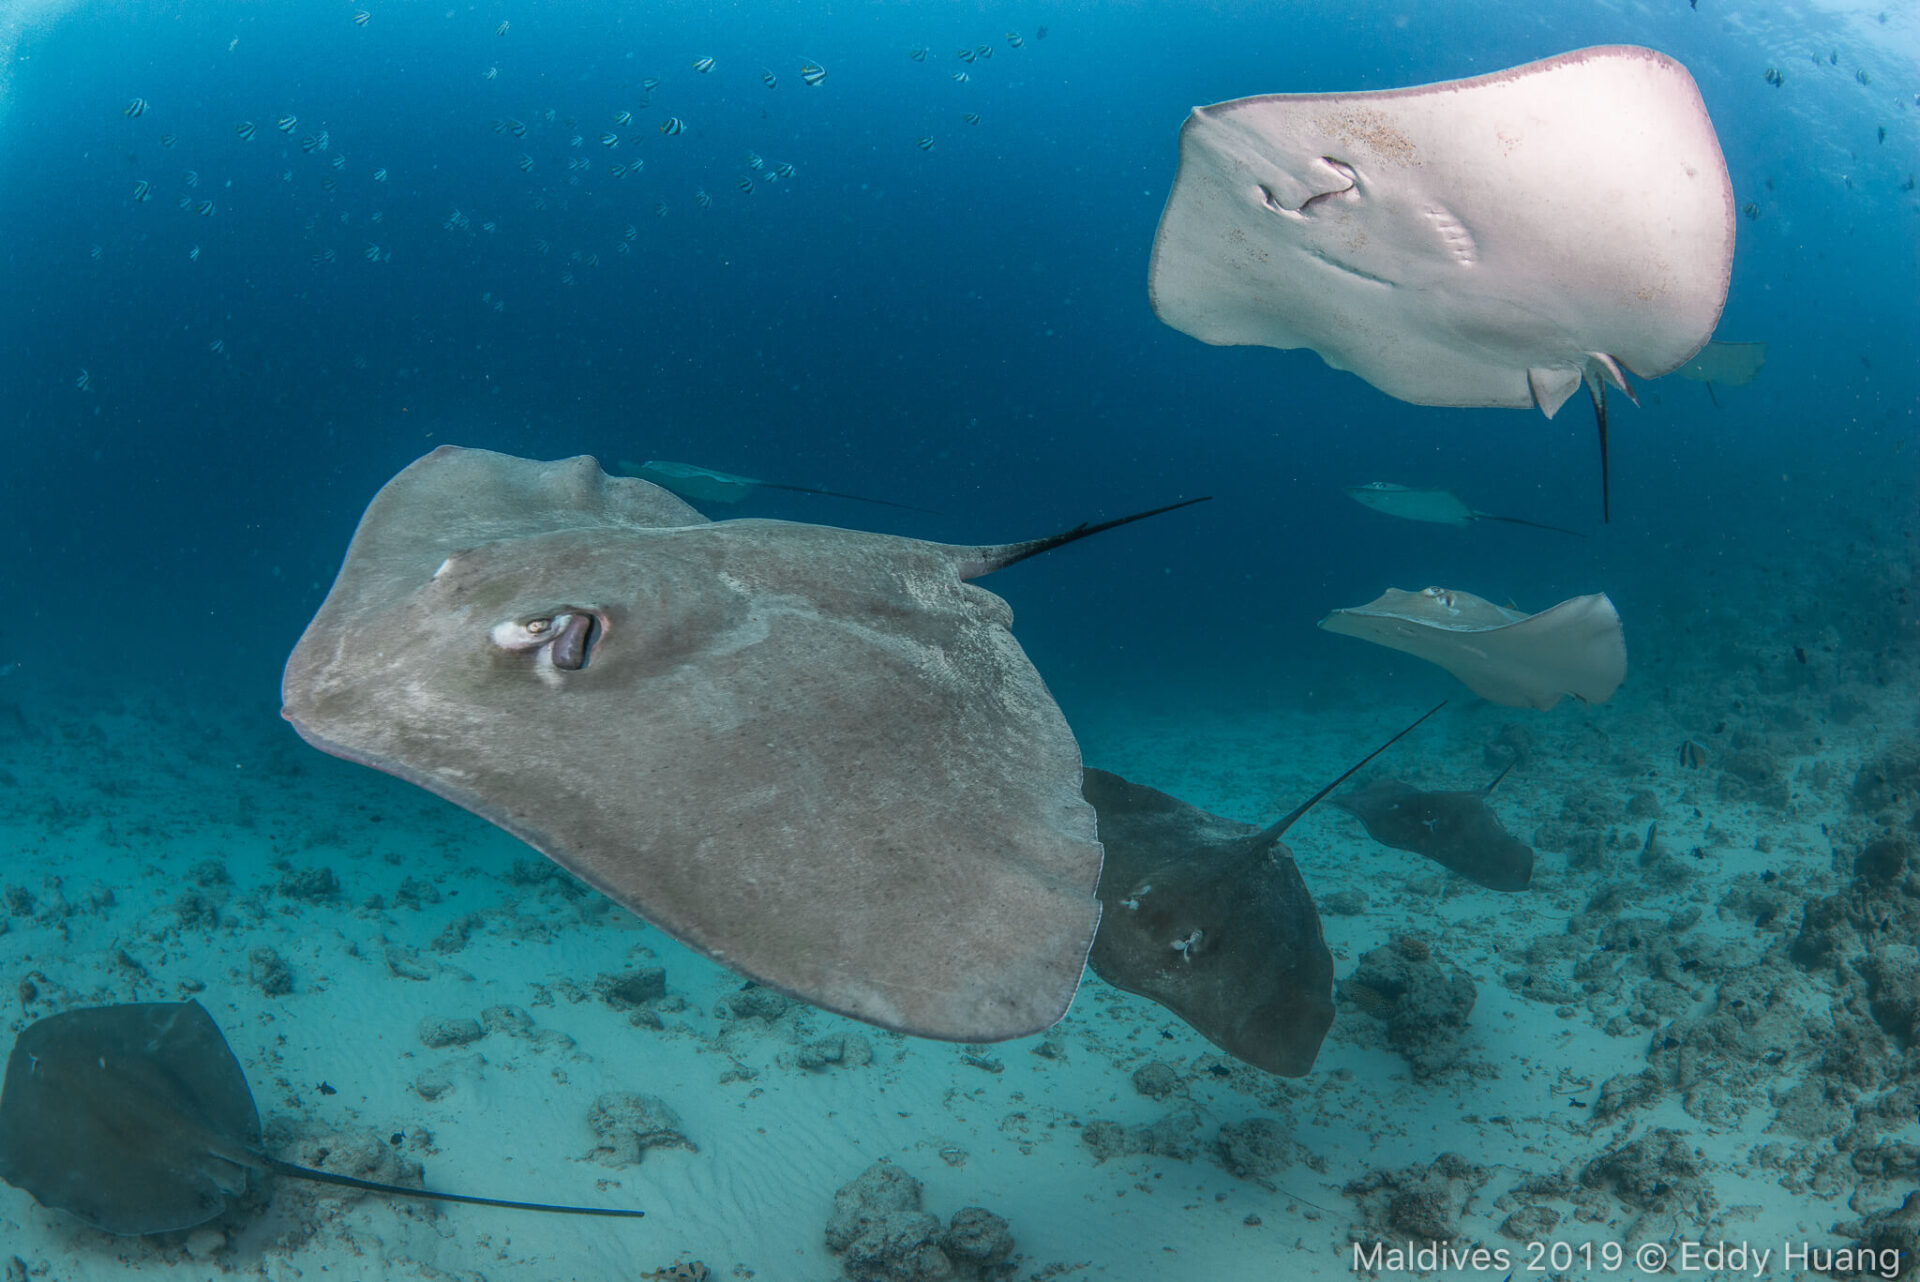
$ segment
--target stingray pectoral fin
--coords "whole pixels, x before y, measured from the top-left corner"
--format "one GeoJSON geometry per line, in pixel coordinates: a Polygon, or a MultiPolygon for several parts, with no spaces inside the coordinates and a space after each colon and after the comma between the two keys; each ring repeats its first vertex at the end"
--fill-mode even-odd
{"type": "Polygon", "coordinates": [[[258,1155],[264,1168],[281,1175],[310,1181],[410,1198],[462,1203],[547,1213],[636,1218],[644,1216],[645,1211],[613,1208],[584,1207],[524,1202],[454,1194],[375,1182],[301,1166],[264,1155],[258,1155]]]}

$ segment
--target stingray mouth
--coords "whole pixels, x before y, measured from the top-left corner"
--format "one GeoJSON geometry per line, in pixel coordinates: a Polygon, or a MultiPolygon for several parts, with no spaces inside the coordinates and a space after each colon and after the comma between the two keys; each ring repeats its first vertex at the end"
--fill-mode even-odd
{"type": "Polygon", "coordinates": [[[530,619],[504,622],[492,629],[491,640],[496,647],[512,653],[537,652],[552,668],[564,671],[579,671],[587,666],[593,649],[605,630],[604,622],[596,612],[570,608],[530,619]]]}

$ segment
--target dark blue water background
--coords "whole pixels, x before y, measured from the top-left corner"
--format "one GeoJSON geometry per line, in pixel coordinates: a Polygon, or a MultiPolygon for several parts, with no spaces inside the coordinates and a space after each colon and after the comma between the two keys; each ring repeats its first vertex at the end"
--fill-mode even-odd
{"type": "Polygon", "coordinates": [[[280,663],[327,587],[365,501],[400,466],[449,441],[542,457],[665,458],[935,507],[938,518],[765,492],[740,511],[972,542],[1011,540],[1201,493],[1215,502],[1026,564],[993,581],[1018,610],[1018,632],[1071,711],[1113,695],[1287,703],[1372,697],[1384,653],[1314,629],[1315,619],[1392,586],[1442,583],[1531,608],[1603,588],[1619,603],[1640,672],[1702,617],[1736,618],[1759,565],[1816,609],[1861,541],[1898,539],[1916,493],[1916,197],[1901,186],[1920,165],[1914,17],[1725,5],[1361,4],[424,4],[377,0],[273,5],[194,0],[0,15],[12,55],[0,93],[0,540],[5,564],[0,653],[20,687],[169,685],[274,706],[280,663]],[[1150,240],[1175,168],[1175,133],[1191,105],[1262,92],[1380,88],[1478,74],[1592,43],[1652,44],[1692,69],[1719,130],[1744,216],[1721,337],[1773,344],[1761,381],[1719,393],[1671,378],[1614,407],[1614,524],[1602,528],[1592,419],[1581,397],[1559,414],[1420,408],[1395,401],[1304,352],[1209,348],[1157,322],[1144,291],[1150,240]],[[1454,487],[1480,508],[1590,529],[1589,540],[1487,525],[1461,531],[1399,523],[1358,508],[1339,487],[1372,479],[1454,487]],[[796,171],[777,183],[746,167],[749,150],[796,171]],[[822,86],[802,85],[805,60],[828,69],[822,86]]]}

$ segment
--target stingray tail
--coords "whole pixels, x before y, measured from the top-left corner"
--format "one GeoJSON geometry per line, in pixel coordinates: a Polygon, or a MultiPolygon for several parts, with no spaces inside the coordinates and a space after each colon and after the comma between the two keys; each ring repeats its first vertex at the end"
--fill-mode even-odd
{"type": "Polygon", "coordinates": [[[943,515],[933,510],[897,502],[825,489],[760,481],[758,487],[862,502],[930,515],[943,515]]]}
{"type": "Polygon", "coordinates": [[[1583,532],[1515,517],[1500,516],[1484,513],[1475,513],[1476,519],[1496,521],[1563,533],[1576,537],[1585,538],[1588,536],[1583,532]]]}
{"type": "Polygon", "coordinates": [[[1588,353],[1589,361],[1583,371],[1583,378],[1595,408],[1601,464],[1603,496],[1603,523],[1610,522],[1610,482],[1608,452],[1608,429],[1606,383],[1611,382],[1637,405],[1637,400],[1621,366],[1614,358],[1604,353],[1588,353]]]}
{"type": "Polygon", "coordinates": [[[1073,542],[1114,528],[1210,500],[1212,496],[1202,496],[1099,523],[1085,523],[1058,534],[1024,542],[964,549],[972,554],[961,559],[960,578],[969,579],[985,575],[1073,542]]]}
{"type": "Polygon", "coordinates": [[[1483,794],[1491,794],[1494,790],[1514,768],[1518,764],[1519,758],[1517,754],[1514,759],[1483,789],[1483,794]]]}
{"type": "Polygon", "coordinates": [[[369,1181],[301,1166],[264,1155],[259,1155],[266,1167],[281,1175],[317,1182],[410,1198],[462,1203],[537,1212],[614,1217],[642,1217],[646,1212],[635,1210],[544,1204],[454,1194],[369,1181]]]}
{"type": "Polygon", "coordinates": [[[1442,700],[1417,719],[1380,745],[1303,803],[1251,839],[1248,845],[1254,850],[1264,850],[1276,842],[1291,826],[1314,806],[1361,769],[1444,707],[1448,701],[1442,700]]]}

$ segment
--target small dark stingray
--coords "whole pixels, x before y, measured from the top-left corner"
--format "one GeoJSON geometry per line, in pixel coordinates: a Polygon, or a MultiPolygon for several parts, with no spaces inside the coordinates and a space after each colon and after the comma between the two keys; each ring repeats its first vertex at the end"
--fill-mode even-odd
{"type": "Polygon", "coordinates": [[[66,1211],[98,1229],[125,1236],[189,1228],[218,1216],[246,1186],[248,1169],[398,1196],[558,1213],[638,1217],[645,1212],[506,1201],[376,1183],[287,1163],[261,1152],[260,1121],[243,1071],[212,1017],[197,1002],[118,1005],[70,1011],[37,1021],[20,1034],[9,1058],[0,1099],[0,1177],[51,1209],[66,1211]]]}
{"type": "Polygon", "coordinates": [[[1083,795],[1095,808],[1106,858],[1098,890],[1104,913],[1088,959],[1098,976],[1117,987],[1151,999],[1179,1016],[1220,1048],[1249,1064],[1286,1077],[1308,1074],[1334,1017],[1332,960],[1313,900],[1281,835],[1313,805],[1442,706],[1438,705],[1284,817],[1264,829],[1222,818],[1158,791],[1096,768],[1083,771],[1083,795]]]}
{"type": "Polygon", "coordinates": [[[1370,835],[1383,845],[1420,854],[1483,886],[1498,891],[1523,891],[1529,888],[1535,857],[1532,849],[1507,832],[1486,805],[1486,798],[1512,768],[1511,764],[1484,789],[1473,791],[1424,792],[1398,780],[1378,780],[1332,803],[1360,818],[1370,835]]]}

